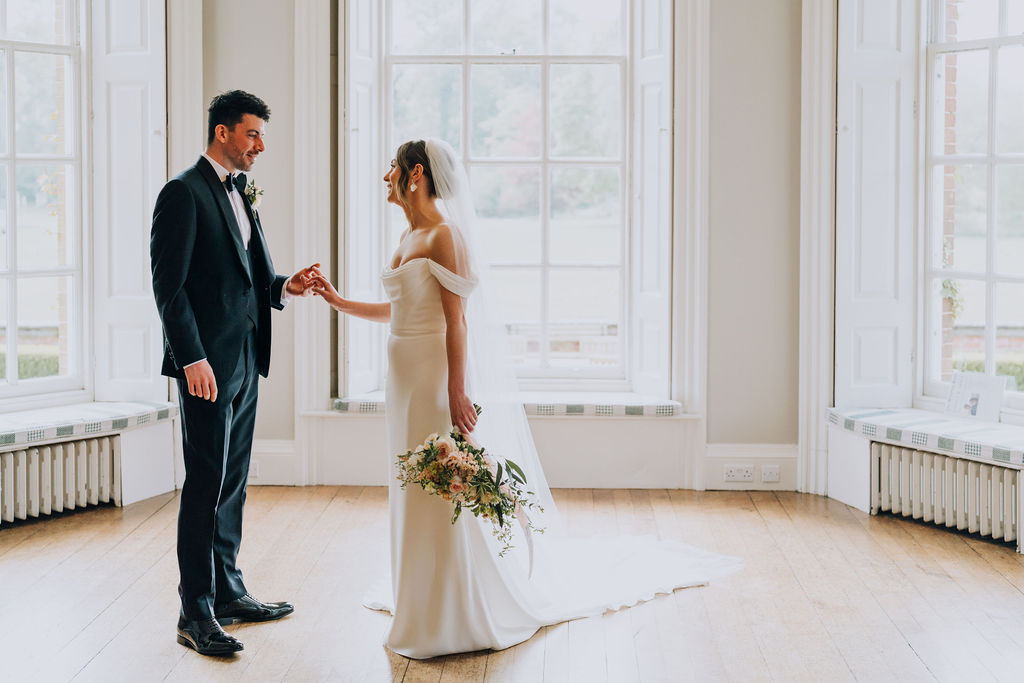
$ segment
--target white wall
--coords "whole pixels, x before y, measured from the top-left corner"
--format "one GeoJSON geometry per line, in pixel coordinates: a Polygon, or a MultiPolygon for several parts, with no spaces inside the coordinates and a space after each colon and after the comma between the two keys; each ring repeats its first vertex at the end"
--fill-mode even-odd
{"type": "MultiPolygon", "coordinates": [[[[261,97],[271,109],[271,120],[265,130],[266,150],[257,161],[250,176],[266,191],[259,211],[274,264],[279,274],[289,274],[298,268],[293,259],[292,219],[294,190],[293,77],[293,23],[294,5],[291,0],[207,0],[203,5],[203,96],[205,108],[215,94],[233,89],[242,89],[261,97]]],[[[293,306],[310,305],[310,301],[293,301],[283,312],[273,311],[273,342],[270,376],[261,382],[256,434],[257,439],[291,440],[294,434],[294,349],[293,306]]],[[[324,154],[330,154],[330,140],[324,140],[324,154]]],[[[197,158],[203,149],[196,149],[197,158]]],[[[330,254],[324,254],[325,263],[330,254]]]]}
{"type": "Polygon", "coordinates": [[[710,127],[709,284],[708,443],[791,444],[797,442],[797,393],[800,137],[800,43],[801,12],[799,0],[711,0],[710,127]]]}

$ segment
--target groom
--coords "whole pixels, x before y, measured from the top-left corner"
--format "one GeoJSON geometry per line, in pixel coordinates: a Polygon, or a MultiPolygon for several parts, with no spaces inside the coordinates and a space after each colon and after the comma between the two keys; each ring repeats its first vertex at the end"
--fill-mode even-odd
{"type": "Polygon", "coordinates": [[[258,215],[245,194],[245,175],[264,148],[263,130],[271,112],[261,98],[236,90],[216,96],[209,107],[208,148],[195,164],[165,184],[156,202],[150,235],[153,289],[164,332],[163,374],[178,379],[186,476],[180,498],[177,550],[180,575],[181,614],[177,626],[178,642],[206,655],[224,655],[243,650],[243,644],[223,631],[221,624],[279,619],[295,610],[288,602],[263,603],[247,593],[237,562],[257,401],[258,375],[268,376],[271,338],[270,308],[283,309],[290,297],[309,294],[311,266],[288,277],[275,274],[258,215]]]}

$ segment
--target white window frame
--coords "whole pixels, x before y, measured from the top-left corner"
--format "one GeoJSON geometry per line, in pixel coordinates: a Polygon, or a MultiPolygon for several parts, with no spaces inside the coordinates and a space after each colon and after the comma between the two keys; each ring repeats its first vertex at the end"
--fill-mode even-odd
{"type": "Polygon", "coordinates": [[[0,410],[26,406],[26,399],[60,402],[88,394],[91,389],[89,375],[86,371],[91,329],[89,324],[86,261],[83,247],[87,236],[86,212],[83,200],[89,180],[86,176],[86,145],[87,129],[83,114],[86,110],[87,68],[83,47],[86,24],[83,20],[81,3],[72,0],[67,3],[69,34],[74,38],[66,45],[0,40],[7,71],[6,93],[7,153],[0,156],[0,160],[8,164],[9,172],[7,182],[8,206],[8,268],[2,277],[11,283],[49,276],[72,275],[73,297],[68,322],[73,335],[69,343],[74,345],[74,351],[68,354],[72,372],[62,377],[17,380],[17,336],[16,287],[8,285],[7,300],[8,313],[6,355],[6,381],[0,385],[0,410]],[[28,276],[17,275],[16,182],[15,164],[71,164],[74,173],[73,210],[69,215],[73,228],[71,265],[59,268],[32,270],[28,276]],[[74,114],[74,143],[69,155],[18,155],[15,147],[14,52],[30,52],[68,56],[74,76],[73,90],[74,114]]]}
{"type": "MultiPolygon", "coordinates": [[[[966,279],[984,283],[986,290],[985,319],[985,374],[994,375],[996,366],[995,285],[1002,283],[1024,283],[1024,276],[996,275],[995,270],[995,171],[998,166],[1007,162],[1019,164],[1024,160],[1024,154],[994,154],[996,100],[995,86],[998,75],[998,49],[1010,45],[1024,45],[1024,36],[1012,36],[951,42],[938,42],[938,22],[944,21],[941,11],[942,4],[931,0],[923,0],[922,14],[926,17],[922,32],[925,39],[921,53],[926,62],[919,68],[925,83],[923,115],[920,124],[924,130],[924,157],[918,174],[923,174],[923,216],[919,238],[923,247],[922,275],[918,281],[922,330],[918,337],[921,348],[917,369],[922,379],[921,402],[926,403],[945,399],[951,383],[930,375],[930,369],[940,362],[932,357],[936,348],[926,340],[934,325],[931,281],[938,279],[966,279]],[[988,130],[987,149],[986,153],[945,155],[932,148],[936,143],[935,117],[932,112],[932,104],[939,101],[932,90],[936,78],[935,64],[939,55],[985,48],[990,52],[988,83],[988,130]],[[986,265],[984,279],[975,274],[946,268],[932,262],[935,251],[932,245],[938,234],[933,228],[936,221],[941,223],[943,216],[934,216],[936,207],[935,193],[944,191],[942,187],[935,187],[935,169],[944,165],[970,163],[986,167],[987,204],[986,209],[986,265]]],[[[1008,417],[1024,417],[1024,386],[1017,391],[1004,393],[1003,412],[1008,417]]],[[[1001,3],[999,34],[1006,34],[1005,0],[1001,3]]]]}
{"type": "MultiPolygon", "coordinates": [[[[380,111],[390,111],[390,72],[392,63],[446,63],[463,65],[464,107],[469,101],[469,64],[474,63],[530,63],[542,65],[542,89],[546,91],[547,66],[552,63],[619,63],[623,78],[623,128],[622,157],[617,161],[600,160],[597,165],[621,168],[625,227],[622,258],[621,365],[614,377],[566,377],[563,370],[545,376],[521,377],[521,388],[532,391],[630,391],[668,399],[672,384],[672,328],[671,317],[673,208],[671,95],[674,75],[672,65],[673,3],[656,0],[626,0],[622,3],[627,35],[625,54],[598,58],[542,55],[488,56],[390,56],[383,47],[388,37],[389,16],[367,0],[343,0],[345,29],[343,138],[340,143],[344,161],[341,192],[344,201],[344,233],[339,240],[339,261],[342,265],[343,281],[352,297],[371,292],[362,259],[373,258],[382,265],[390,253],[383,229],[364,224],[367,218],[385,226],[384,206],[352,209],[359,200],[358,175],[370,172],[352,161],[369,150],[385,162],[391,151],[390,130],[380,130],[375,141],[360,140],[366,130],[380,126],[365,113],[368,99],[380,111]],[[635,106],[642,93],[633,71],[645,67],[646,86],[654,72],[662,89],[651,102],[660,113],[644,137],[635,106]],[[643,201],[640,175],[662,167],[656,201],[643,201]],[[637,161],[641,142],[661,144],[662,158],[648,160],[641,170],[637,161]],[[370,229],[379,235],[369,254],[365,254],[365,240],[353,233],[370,229]],[[650,50],[640,50],[635,40],[640,34],[654,41],[650,50]],[[375,61],[376,83],[370,82],[367,67],[375,61]],[[651,57],[664,59],[661,65],[651,64],[651,57]],[[352,87],[363,88],[354,96],[352,87]]],[[[338,396],[354,396],[381,390],[384,380],[383,329],[369,330],[362,321],[339,320],[338,396]]],[[[468,165],[487,163],[523,163],[550,167],[592,160],[543,161],[547,149],[539,159],[478,161],[469,157],[469,120],[464,114],[462,153],[468,165]]],[[[542,190],[541,213],[546,226],[548,195],[542,190]]],[[[379,297],[383,296],[378,284],[371,291],[379,297]]],[[[548,123],[544,100],[544,126],[548,123]]],[[[546,28],[548,12],[543,6],[546,28]]]]}

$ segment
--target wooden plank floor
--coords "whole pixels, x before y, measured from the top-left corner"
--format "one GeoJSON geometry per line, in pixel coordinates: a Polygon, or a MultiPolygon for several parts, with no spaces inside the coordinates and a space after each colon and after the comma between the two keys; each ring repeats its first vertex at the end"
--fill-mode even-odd
{"type": "Polygon", "coordinates": [[[267,600],[293,600],[297,613],[281,622],[227,627],[246,647],[233,659],[205,658],[175,643],[177,571],[174,544],[178,497],[171,493],[123,508],[102,508],[0,529],[0,680],[77,681],[597,681],[1016,681],[1024,678],[1024,560],[1009,547],[894,517],[872,517],[828,499],[795,493],[608,490],[561,490],[555,496],[572,530],[584,534],[610,529],[623,533],[653,533],[744,558],[745,571],[706,587],[682,590],[626,610],[544,628],[532,639],[506,651],[471,653],[417,662],[389,653],[380,643],[389,617],[360,607],[360,595],[384,568],[388,530],[386,489],[366,487],[250,487],[241,562],[250,590],[267,600]]]}

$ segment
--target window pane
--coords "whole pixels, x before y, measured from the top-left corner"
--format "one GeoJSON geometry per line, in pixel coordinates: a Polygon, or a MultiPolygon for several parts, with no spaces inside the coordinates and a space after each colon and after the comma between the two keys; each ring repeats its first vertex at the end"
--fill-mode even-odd
{"type": "Polygon", "coordinates": [[[554,367],[577,368],[619,365],[619,349],[620,275],[618,270],[564,269],[552,268],[549,275],[549,364],[554,367]]]}
{"type": "Polygon", "coordinates": [[[551,152],[553,156],[616,158],[620,155],[622,134],[621,130],[622,94],[620,68],[616,65],[599,64],[593,65],[551,65],[550,70],[550,86],[551,152]]]}
{"type": "Polygon", "coordinates": [[[953,54],[938,55],[936,67],[937,85],[935,92],[933,116],[936,122],[935,131],[939,137],[934,148],[946,154],[985,153],[987,149],[988,121],[988,50],[975,50],[953,54]]]}
{"type": "Polygon", "coordinates": [[[6,35],[0,37],[18,41],[67,44],[69,34],[67,21],[71,9],[69,0],[6,0],[7,14],[7,28],[6,35]]]}
{"type": "MultiPolygon", "coordinates": [[[[1006,166],[997,168],[996,229],[997,241],[995,247],[995,267],[998,272],[1017,275],[1024,274],[1024,166],[1006,166]]],[[[1020,300],[1020,306],[1024,311],[1024,300],[1020,300]]]]}
{"type": "Polygon", "coordinates": [[[490,273],[493,292],[496,297],[500,312],[506,322],[510,349],[515,365],[519,367],[535,367],[539,366],[541,291],[541,277],[539,268],[493,268],[490,273]]]}
{"type": "Polygon", "coordinates": [[[481,247],[490,263],[540,263],[541,255],[540,211],[540,172],[537,166],[474,166],[472,170],[472,185],[479,224],[476,232],[481,238],[481,247]]]}
{"type": "Polygon", "coordinates": [[[0,163],[0,270],[6,270],[8,267],[7,250],[8,238],[8,216],[9,206],[7,194],[8,192],[8,165],[0,163]]]}
{"type": "Polygon", "coordinates": [[[957,166],[948,165],[937,169],[938,176],[937,187],[943,188],[941,193],[935,192],[937,202],[941,200],[941,217],[942,235],[936,246],[941,248],[941,253],[933,254],[933,263],[941,267],[961,271],[984,272],[986,261],[985,233],[986,229],[986,169],[982,166],[969,165],[957,166]]]}
{"type": "Polygon", "coordinates": [[[474,65],[471,70],[471,83],[472,153],[474,157],[539,157],[541,152],[541,74],[539,65],[514,66],[492,65],[474,65]]]}
{"type": "Polygon", "coordinates": [[[937,321],[940,327],[940,334],[943,341],[941,361],[943,380],[950,380],[952,370],[959,370],[983,372],[985,368],[985,284],[979,281],[946,279],[933,282],[934,299],[941,304],[941,316],[937,321]]]}
{"type": "Polygon", "coordinates": [[[622,252],[622,220],[619,169],[557,168],[552,171],[551,195],[550,256],[553,261],[619,264],[622,252]]]}
{"type": "Polygon", "coordinates": [[[1024,284],[1016,283],[1003,283],[996,286],[996,374],[1012,376],[1017,390],[1024,390],[1024,284]]]}
{"type": "Polygon", "coordinates": [[[391,7],[392,33],[391,42],[393,54],[461,54],[463,50],[462,28],[464,23],[462,17],[463,3],[450,0],[393,0],[391,7]]]}
{"type": "Polygon", "coordinates": [[[73,96],[71,62],[69,57],[19,52],[15,54],[16,151],[21,154],[69,154],[72,148],[71,139],[73,120],[73,96]]]}
{"type": "Polygon", "coordinates": [[[17,342],[19,379],[25,379],[67,375],[71,373],[69,352],[70,348],[72,318],[71,313],[73,303],[70,276],[19,279],[17,290],[18,334],[17,342]]]}
{"type": "Polygon", "coordinates": [[[74,197],[70,194],[74,184],[72,165],[23,165],[18,167],[17,251],[18,269],[62,267],[73,264],[73,227],[75,222],[74,197]]]}
{"type": "Polygon", "coordinates": [[[540,0],[517,0],[513,3],[506,0],[475,0],[470,4],[472,43],[472,53],[477,54],[538,54],[541,50],[541,30],[542,24],[540,0]]]}
{"type": "Polygon", "coordinates": [[[1002,153],[1024,153],[1024,128],[1021,124],[1021,113],[1024,109],[1024,80],[1020,77],[1024,72],[1024,48],[1018,46],[1002,48],[999,53],[999,64],[997,94],[997,150],[1002,153]]]}
{"type": "Polygon", "coordinates": [[[8,125],[7,116],[8,108],[5,101],[8,95],[7,84],[7,66],[6,51],[0,49],[0,93],[3,93],[3,104],[0,108],[0,155],[7,154],[8,125]]]}
{"type": "Polygon", "coordinates": [[[392,96],[393,117],[392,141],[396,148],[405,141],[433,137],[444,139],[457,150],[461,150],[462,110],[462,90],[461,67],[456,65],[414,65],[400,64],[394,66],[392,96]]]}
{"type": "Polygon", "coordinates": [[[945,41],[961,40],[960,41],[994,37],[998,35],[999,0],[970,0],[965,2],[945,2],[945,41]]]}
{"type": "Polygon", "coordinates": [[[550,54],[589,55],[607,55],[624,53],[623,33],[625,24],[621,0],[590,0],[583,2],[576,0],[550,0],[549,49],[550,54]]]}
{"type": "MultiPolygon", "coordinates": [[[[1007,14],[1007,35],[1019,35],[1024,33],[1024,3],[1020,0],[1009,0],[1006,10],[1007,14]]],[[[1024,386],[1021,386],[1022,390],[1024,390],[1024,386]]]]}

